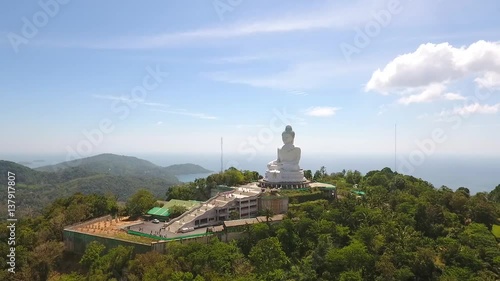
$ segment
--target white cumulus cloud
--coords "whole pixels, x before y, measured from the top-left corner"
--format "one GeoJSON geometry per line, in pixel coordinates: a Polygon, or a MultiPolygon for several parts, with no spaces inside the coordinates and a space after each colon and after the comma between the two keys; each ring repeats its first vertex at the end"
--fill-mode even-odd
{"type": "Polygon", "coordinates": [[[484,88],[490,89],[495,88],[499,88],[500,86],[500,69],[499,72],[487,72],[482,76],[475,79],[475,81],[479,87],[484,88]]]}
{"type": "MultiPolygon", "coordinates": [[[[463,94],[471,91],[468,85],[488,91],[500,89],[500,42],[492,42],[481,40],[467,46],[455,47],[448,43],[433,44],[433,43],[422,44],[413,52],[397,56],[383,67],[375,70],[365,87],[365,91],[373,91],[385,95],[394,95],[398,97],[395,103],[405,105],[420,103],[428,103],[438,101],[466,101],[473,96],[463,94]]],[[[442,111],[439,116],[495,113],[499,110],[498,105],[491,105],[475,103],[473,104],[464,104],[458,107],[442,111]]]]}
{"type": "Polygon", "coordinates": [[[484,87],[488,87],[496,82],[493,78],[500,74],[500,42],[489,42],[481,40],[470,45],[471,46],[457,48],[447,43],[435,44],[429,43],[421,45],[415,52],[398,56],[390,62],[382,69],[377,69],[372,75],[365,88],[368,91],[375,91],[387,94],[388,92],[398,91],[409,88],[423,87],[438,83],[446,83],[459,80],[467,76],[475,76],[480,78],[476,79],[476,83],[484,87]]]}

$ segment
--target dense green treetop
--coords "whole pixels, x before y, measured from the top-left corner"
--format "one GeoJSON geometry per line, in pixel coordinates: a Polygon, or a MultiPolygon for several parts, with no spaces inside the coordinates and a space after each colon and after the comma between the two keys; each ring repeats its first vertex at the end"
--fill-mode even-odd
{"type": "Polygon", "coordinates": [[[144,214],[149,210],[155,206],[157,199],[152,193],[145,189],[140,189],[127,201],[126,206],[127,212],[130,216],[137,217],[144,214]]]}
{"type": "MultiPolygon", "coordinates": [[[[18,273],[10,276],[4,269],[0,275],[0,280],[148,280],[242,280],[300,280],[304,281],[351,280],[385,281],[390,280],[434,280],[438,281],[459,280],[471,281],[498,280],[500,276],[500,241],[492,233],[499,223],[500,204],[494,200],[496,192],[471,194],[465,187],[454,191],[446,187],[435,188],[424,180],[396,173],[387,168],[362,175],[347,171],[329,174],[319,170],[317,176],[327,182],[337,185],[340,199],[326,197],[322,200],[291,204],[284,220],[279,223],[265,223],[243,226],[240,239],[225,244],[214,237],[207,243],[170,243],[166,254],[152,252],[134,256],[130,248],[120,247],[105,249],[97,244],[89,244],[86,253],[81,257],[71,259],[62,249],[62,228],[66,225],[116,211],[116,199],[112,197],[79,194],[55,200],[39,217],[20,221],[17,230],[18,235],[17,256],[18,273]],[[349,192],[355,186],[367,193],[364,197],[349,192]]],[[[224,183],[225,177],[220,175],[191,183],[186,190],[201,190],[193,196],[205,195],[211,185],[224,183]]],[[[0,261],[5,268],[8,245],[0,244],[0,261]]],[[[0,227],[0,239],[7,240],[8,230],[5,222],[0,227]]],[[[144,191],[140,191],[141,198],[151,198],[144,191]]]]}
{"type": "Polygon", "coordinates": [[[168,166],[164,168],[167,171],[172,174],[177,175],[194,174],[209,173],[213,171],[211,171],[202,167],[202,166],[197,165],[195,164],[188,163],[184,164],[177,164],[168,166]]]}

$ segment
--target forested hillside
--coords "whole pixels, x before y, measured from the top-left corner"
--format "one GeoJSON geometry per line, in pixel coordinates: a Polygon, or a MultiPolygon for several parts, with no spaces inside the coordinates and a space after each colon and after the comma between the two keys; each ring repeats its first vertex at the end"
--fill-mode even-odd
{"type": "MultiPolygon", "coordinates": [[[[211,172],[198,165],[192,164],[181,164],[162,167],[145,160],[134,157],[111,154],[101,154],[96,156],[60,163],[55,165],[45,166],[34,169],[9,161],[0,160],[0,179],[6,183],[7,170],[16,173],[17,178],[16,203],[20,209],[19,216],[36,214],[44,207],[57,198],[69,196],[77,192],[88,194],[94,193],[114,196],[120,201],[124,201],[140,188],[144,188],[152,192],[157,198],[164,198],[169,187],[180,183],[175,175],[211,172]]],[[[6,202],[1,201],[0,206],[6,209],[6,202]]],[[[0,218],[5,218],[7,213],[2,213],[0,218]]]]}
{"type": "Polygon", "coordinates": [[[198,165],[188,163],[186,164],[177,164],[168,166],[164,168],[167,171],[175,175],[195,174],[208,173],[213,172],[198,165]]]}
{"type": "MultiPolygon", "coordinates": [[[[494,235],[500,212],[498,197],[500,185],[489,193],[470,194],[466,187],[454,191],[446,187],[435,188],[424,180],[392,172],[389,168],[362,174],[351,171],[328,174],[323,169],[314,174],[316,179],[336,184],[342,194],[341,199],[324,199],[291,205],[284,221],[277,224],[259,224],[248,226],[240,240],[228,244],[213,240],[207,244],[170,244],[168,254],[149,253],[133,256],[130,248],[119,247],[105,250],[100,244],[92,244],[82,258],[63,252],[61,230],[64,225],[115,211],[113,198],[77,194],[65,199],[58,199],[37,219],[19,221],[18,272],[13,276],[2,270],[0,280],[53,280],[194,280],[198,281],[207,280],[308,280],[358,280],[383,281],[388,280],[491,281],[500,279],[500,237],[494,235]],[[363,197],[356,196],[349,192],[353,183],[367,194],[363,197]]],[[[9,229],[0,224],[0,239],[6,241],[9,229]]],[[[0,260],[5,268],[6,245],[2,243],[0,260]]],[[[209,179],[197,183],[210,183],[209,179]]]]}
{"type": "MultiPolygon", "coordinates": [[[[55,199],[69,196],[77,192],[88,194],[94,193],[111,195],[123,202],[140,188],[144,188],[150,191],[159,198],[164,198],[166,192],[170,186],[181,183],[173,174],[147,161],[131,157],[106,154],[71,162],[67,162],[51,166],[47,166],[36,169],[31,169],[13,162],[0,160],[0,178],[2,182],[6,182],[7,171],[14,172],[17,178],[16,184],[16,203],[20,211],[18,215],[23,216],[36,214],[55,199]]],[[[6,201],[1,201],[0,207],[6,209],[6,201]]],[[[0,217],[5,218],[7,213],[1,213],[0,217]]]]}
{"type": "Polygon", "coordinates": [[[76,168],[81,171],[84,171],[93,174],[108,174],[118,176],[130,176],[143,177],[162,178],[166,180],[174,182],[177,180],[174,174],[162,167],[156,165],[148,161],[134,157],[111,154],[102,154],[94,156],[53,165],[40,167],[34,170],[50,172],[59,172],[76,168]]]}

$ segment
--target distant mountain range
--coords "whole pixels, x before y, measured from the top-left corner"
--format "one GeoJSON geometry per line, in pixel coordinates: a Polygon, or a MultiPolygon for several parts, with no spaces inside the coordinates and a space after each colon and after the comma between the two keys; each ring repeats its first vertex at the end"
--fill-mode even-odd
{"type": "MultiPolygon", "coordinates": [[[[38,211],[48,203],[57,198],[71,195],[76,192],[91,193],[112,194],[121,201],[125,201],[140,188],[146,188],[160,198],[164,197],[167,190],[170,186],[181,183],[175,175],[203,173],[212,172],[196,164],[181,164],[164,167],[159,166],[145,160],[134,157],[111,154],[101,154],[95,156],[32,169],[11,161],[0,160],[0,179],[3,184],[7,182],[7,171],[14,172],[17,179],[16,188],[16,204],[19,211],[25,210],[38,211]]],[[[6,202],[2,201],[0,205],[1,209],[6,202]]]]}
{"type": "Polygon", "coordinates": [[[154,164],[146,160],[135,157],[111,154],[101,154],[86,158],[74,160],[53,165],[44,166],[34,169],[38,171],[49,172],[56,172],[67,169],[77,167],[93,173],[103,173],[121,176],[143,176],[159,178],[171,179],[172,176],[179,175],[203,173],[213,172],[198,165],[187,163],[189,164],[179,164],[163,167],[154,164]]]}

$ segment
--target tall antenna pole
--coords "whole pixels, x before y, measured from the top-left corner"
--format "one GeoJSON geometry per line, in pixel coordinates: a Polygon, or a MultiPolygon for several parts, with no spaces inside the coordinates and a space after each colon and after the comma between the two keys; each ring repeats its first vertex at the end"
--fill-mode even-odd
{"type": "Polygon", "coordinates": [[[223,139],[221,136],[221,173],[223,173],[223,139]]]}
{"type": "Polygon", "coordinates": [[[397,157],[397,124],[395,124],[394,139],[394,171],[397,172],[397,159],[396,161],[397,157]]]}

